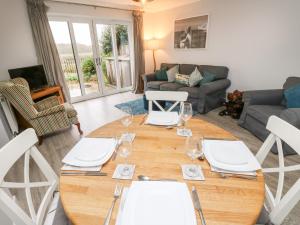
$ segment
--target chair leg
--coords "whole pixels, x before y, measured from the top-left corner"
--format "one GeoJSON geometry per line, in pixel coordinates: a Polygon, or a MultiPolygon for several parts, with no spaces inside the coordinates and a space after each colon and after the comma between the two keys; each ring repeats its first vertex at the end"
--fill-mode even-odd
{"type": "Polygon", "coordinates": [[[43,136],[38,136],[38,144],[39,146],[42,145],[43,141],[43,136]]]}
{"type": "Polygon", "coordinates": [[[83,130],[82,132],[81,128],[79,121],[77,124],[74,125],[76,125],[78,130],[81,136],[82,134],[83,136],[83,130]]]}

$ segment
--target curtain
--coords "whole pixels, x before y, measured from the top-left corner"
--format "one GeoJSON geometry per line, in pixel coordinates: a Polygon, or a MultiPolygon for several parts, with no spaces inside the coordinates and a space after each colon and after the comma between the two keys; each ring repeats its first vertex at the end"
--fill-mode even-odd
{"type": "Polygon", "coordinates": [[[47,6],[45,5],[43,0],[26,0],[28,13],[32,29],[33,37],[36,49],[38,60],[43,64],[47,77],[49,85],[60,85],[64,94],[65,99],[68,103],[70,100],[70,96],[69,91],[64,78],[64,74],[62,68],[59,56],[50,27],[47,15],[47,6]]]}
{"type": "Polygon", "coordinates": [[[142,76],[145,72],[145,67],[144,46],[144,42],[143,21],[143,12],[139,11],[133,11],[133,25],[134,29],[133,33],[134,37],[134,49],[135,69],[135,93],[143,93],[144,89],[144,85],[143,81],[142,76]]]}

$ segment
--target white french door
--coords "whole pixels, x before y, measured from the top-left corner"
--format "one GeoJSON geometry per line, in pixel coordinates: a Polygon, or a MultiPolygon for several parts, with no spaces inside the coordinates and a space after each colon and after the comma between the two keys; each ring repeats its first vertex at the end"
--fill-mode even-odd
{"type": "Polygon", "coordinates": [[[132,43],[132,24],[128,22],[114,22],[91,19],[61,18],[49,18],[51,28],[57,47],[60,57],[65,77],[70,93],[72,102],[75,102],[88,99],[116,93],[124,91],[131,90],[133,86],[133,62],[132,58],[133,54],[132,43]]]}

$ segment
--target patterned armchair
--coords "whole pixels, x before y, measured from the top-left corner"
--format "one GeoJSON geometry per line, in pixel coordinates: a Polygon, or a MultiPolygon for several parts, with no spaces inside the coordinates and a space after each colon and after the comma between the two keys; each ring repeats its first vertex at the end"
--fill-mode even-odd
{"type": "Polygon", "coordinates": [[[11,80],[7,81],[0,82],[0,92],[13,106],[26,121],[30,126],[34,128],[41,141],[43,136],[57,131],[63,129],[67,128],[74,124],[76,125],[80,134],[84,133],[80,128],[80,124],[77,117],[77,113],[71,104],[66,103],[60,104],[57,97],[53,96],[40,101],[36,103],[34,103],[31,97],[29,86],[26,80],[22,78],[16,78],[11,80]]]}

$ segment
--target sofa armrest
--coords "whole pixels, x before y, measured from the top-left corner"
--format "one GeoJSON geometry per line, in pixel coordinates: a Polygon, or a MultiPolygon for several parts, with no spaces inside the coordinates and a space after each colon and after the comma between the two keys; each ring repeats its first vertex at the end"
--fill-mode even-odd
{"type": "Polygon", "coordinates": [[[64,105],[59,105],[55,106],[51,108],[38,112],[35,117],[36,118],[47,116],[60,112],[64,112],[65,110],[65,109],[64,105]]]}
{"type": "Polygon", "coordinates": [[[281,89],[274,89],[270,90],[262,90],[246,91],[244,92],[243,97],[245,104],[250,105],[279,105],[282,103],[283,97],[283,90],[281,89]]]}
{"type": "Polygon", "coordinates": [[[155,73],[150,73],[146,74],[143,74],[142,76],[144,81],[148,82],[153,81],[157,80],[156,79],[156,77],[155,73]]]}
{"type": "Polygon", "coordinates": [[[300,108],[290,108],[285,110],[280,114],[280,118],[281,118],[292,125],[298,128],[299,130],[300,128],[300,108]]]}
{"type": "Polygon", "coordinates": [[[199,87],[200,95],[201,96],[203,96],[211,94],[216,92],[220,90],[225,90],[229,87],[231,83],[229,79],[222,79],[220,80],[219,80],[205,84],[204,84],[199,87]]]}
{"type": "Polygon", "coordinates": [[[143,74],[142,76],[144,83],[144,91],[148,90],[147,89],[147,83],[151,81],[155,81],[156,80],[156,76],[155,73],[149,73],[147,74],[143,74]]]}

